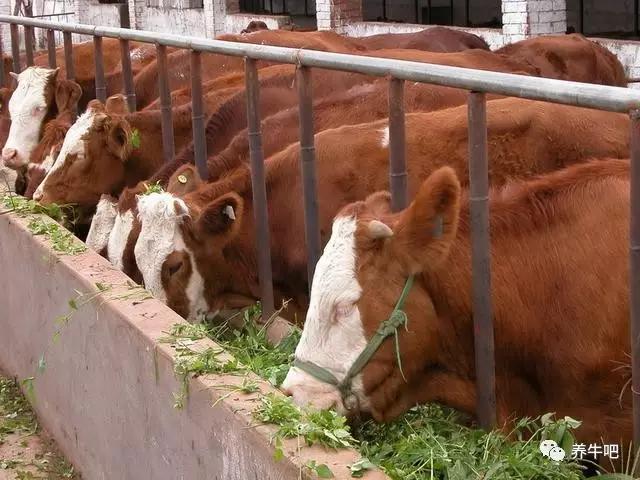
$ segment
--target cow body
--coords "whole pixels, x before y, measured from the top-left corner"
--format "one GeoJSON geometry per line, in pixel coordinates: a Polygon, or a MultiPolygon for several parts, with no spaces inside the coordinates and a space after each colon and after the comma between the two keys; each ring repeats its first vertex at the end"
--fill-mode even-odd
{"type": "Polygon", "coordinates": [[[437,26],[411,33],[388,33],[356,38],[356,41],[363,47],[368,50],[395,49],[408,49],[421,50],[435,52],[452,52],[461,51],[469,49],[478,49],[489,50],[489,46],[481,37],[464,31],[437,26]]]}
{"type": "MultiPolygon", "coordinates": [[[[513,99],[491,101],[488,105],[489,174],[493,184],[502,184],[512,178],[525,177],[560,168],[569,163],[600,155],[624,156],[628,150],[628,116],[513,99]],[[565,134],[571,128],[575,129],[575,135],[565,134]]],[[[186,248],[175,246],[186,253],[203,279],[201,295],[205,295],[210,309],[237,307],[242,298],[246,305],[256,300],[259,289],[255,276],[255,244],[249,171],[242,166],[236,172],[184,196],[182,200],[159,209],[168,216],[162,222],[174,222],[186,248]],[[229,206],[235,211],[234,220],[229,222],[220,211],[229,206]]],[[[388,184],[388,130],[385,121],[324,131],[316,136],[316,153],[321,236],[327,238],[332,217],[343,205],[362,198],[388,184]]],[[[302,185],[299,166],[299,146],[294,144],[267,160],[266,176],[270,218],[274,285],[283,299],[292,298],[303,309],[306,305],[306,260],[302,203],[302,185]]],[[[440,166],[452,165],[463,180],[467,180],[467,114],[465,106],[440,112],[407,114],[407,159],[410,197],[414,195],[420,181],[440,166]]],[[[136,244],[135,260],[144,256],[148,239],[160,233],[144,230],[160,223],[154,212],[160,205],[142,209],[138,203],[142,232],[136,244]]],[[[182,292],[174,291],[174,284],[168,279],[160,293],[171,306],[187,317],[191,312],[182,292]]],[[[138,262],[147,285],[152,283],[147,279],[155,272],[145,272],[138,262]]],[[[167,259],[172,250],[167,247],[167,259]]]]}
{"type": "MultiPolygon", "coordinates": [[[[526,182],[516,182],[506,190],[492,189],[490,204],[492,299],[495,334],[496,380],[498,424],[510,430],[510,419],[536,416],[551,411],[584,421],[575,433],[579,441],[627,444],[631,439],[631,392],[624,386],[631,374],[620,366],[629,364],[628,241],[629,190],[629,161],[607,160],[578,165],[526,182]]],[[[390,421],[417,403],[438,402],[474,415],[476,408],[472,306],[470,217],[467,197],[452,169],[442,168],[424,182],[411,206],[402,212],[391,214],[388,194],[378,194],[344,208],[336,218],[331,239],[316,269],[309,312],[295,358],[328,369],[341,380],[382,321],[388,318],[409,275],[416,276],[404,306],[408,327],[397,329],[403,374],[399,371],[393,341],[386,341],[357,377],[352,389],[358,398],[350,412],[369,411],[377,421],[390,421]]],[[[343,399],[336,389],[294,366],[282,386],[297,403],[345,410],[343,399]]]]}

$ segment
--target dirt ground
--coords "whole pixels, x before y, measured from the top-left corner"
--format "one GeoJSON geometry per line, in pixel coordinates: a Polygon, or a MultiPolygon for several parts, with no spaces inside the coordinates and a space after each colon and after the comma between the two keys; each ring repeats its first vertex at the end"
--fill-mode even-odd
{"type": "Polygon", "coordinates": [[[24,480],[47,479],[53,480],[72,479],[80,480],[80,475],[75,472],[73,466],[62,457],[50,436],[38,425],[37,420],[27,401],[15,380],[8,378],[0,372],[0,480],[24,480]]]}

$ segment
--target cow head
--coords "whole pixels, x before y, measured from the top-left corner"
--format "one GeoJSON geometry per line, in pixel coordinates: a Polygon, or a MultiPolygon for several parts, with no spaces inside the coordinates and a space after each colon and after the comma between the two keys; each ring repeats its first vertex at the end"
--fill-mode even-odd
{"type": "MultiPolygon", "coordinates": [[[[460,184],[453,170],[446,167],[435,172],[424,182],[412,204],[401,213],[391,214],[390,197],[385,193],[373,194],[364,201],[347,206],[335,218],[330,239],[316,267],[307,315],[303,332],[295,353],[296,361],[312,363],[331,373],[338,381],[342,381],[381,324],[389,318],[410,275],[429,275],[434,269],[441,268],[446,259],[457,230],[460,195],[460,184]]],[[[334,407],[341,412],[369,411],[379,422],[389,420],[417,403],[417,392],[439,347],[438,319],[428,293],[417,278],[406,299],[404,310],[408,318],[407,330],[402,327],[397,330],[403,372],[398,367],[393,339],[387,339],[353,380],[352,391],[358,402],[347,410],[337,388],[294,366],[290,370],[282,387],[299,404],[312,404],[320,408],[334,407]]]]}
{"type": "Polygon", "coordinates": [[[239,33],[243,34],[252,33],[257,31],[264,30],[270,30],[264,21],[259,21],[253,20],[247,25],[248,26],[239,33]]]}
{"type": "Polygon", "coordinates": [[[75,83],[70,81],[57,79],[58,69],[53,70],[37,67],[30,67],[18,75],[12,74],[17,81],[17,85],[10,99],[8,108],[11,120],[8,136],[2,151],[2,158],[5,165],[11,168],[18,169],[27,165],[32,150],[36,147],[41,136],[42,130],[47,121],[55,117],[59,111],[74,109],[81,94],[81,88],[75,83]]]}
{"type": "MultiPolygon", "coordinates": [[[[141,228],[134,250],[136,263],[141,272],[146,288],[178,313],[191,320],[195,320],[206,314],[222,309],[222,305],[209,305],[205,299],[205,288],[215,296],[224,289],[224,285],[212,279],[209,270],[212,265],[221,265],[225,257],[224,245],[237,235],[243,214],[243,200],[237,193],[230,191],[209,202],[200,202],[197,197],[198,192],[189,192],[188,184],[194,181],[194,189],[198,182],[194,180],[195,171],[191,165],[176,171],[169,184],[175,184],[188,194],[181,198],[172,193],[166,192],[139,196],[137,201],[138,215],[141,228]],[[183,182],[174,180],[181,177],[183,182]]],[[[240,306],[225,304],[229,309],[240,306]]]]}
{"type": "Polygon", "coordinates": [[[117,214],[117,199],[109,195],[103,194],[96,208],[96,211],[92,219],[89,231],[85,242],[87,246],[103,256],[107,256],[107,247],[110,235],[113,230],[117,214]]]}
{"type": "Polygon", "coordinates": [[[124,116],[110,112],[98,101],[94,100],[89,105],[87,109],[69,129],[54,165],[36,191],[33,198],[42,203],[77,204],[83,206],[96,206],[103,193],[118,193],[123,186],[126,164],[132,150],[132,129],[124,116]]]}

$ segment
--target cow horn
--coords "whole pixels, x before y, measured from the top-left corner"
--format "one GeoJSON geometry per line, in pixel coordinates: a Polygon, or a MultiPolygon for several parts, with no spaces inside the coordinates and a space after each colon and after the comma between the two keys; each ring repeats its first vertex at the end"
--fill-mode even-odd
{"type": "Polygon", "coordinates": [[[368,225],[368,231],[370,236],[374,239],[379,239],[388,238],[393,236],[393,231],[389,226],[382,222],[378,220],[371,220],[368,225]]]}
{"type": "Polygon", "coordinates": [[[12,71],[8,73],[11,74],[9,75],[17,81],[19,77],[20,76],[16,73],[12,71]]]}
{"type": "Polygon", "coordinates": [[[234,210],[232,206],[230,205],[226,205],[224,209],[224,214],[230,218],[231,220],[235,220],[236,218],[234,210]]]}

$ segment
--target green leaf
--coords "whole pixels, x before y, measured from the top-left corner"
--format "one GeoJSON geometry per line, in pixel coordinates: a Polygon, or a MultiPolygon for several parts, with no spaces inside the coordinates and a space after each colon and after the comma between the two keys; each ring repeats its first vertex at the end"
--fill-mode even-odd
{"type": "Polygon", "coordinates": [[[140,148],[141,143],[141,139],[139,130],[137,129],[133,129],[130,139],[130,142],[133,148],[136,149],[140,148]]]}
{"type": "Polygon", "coordinates": [[[333,472],[330,469],[326,464],[320,464],[315,467],[315,471],[319,478],[334,478],[333,472]]]}
{"type": "Polygon", "coordinates": [[[68,303],[71,309],[76,310],[78,309],[78,307],[75,299],[72,299],[68,301],[68,303]]]}
{"type": "Polygon", "coordinates": [[[363,477],[365,472],[368,470],[375,469],[376,467],[368,458],[362,457],[361,459],[350,465],[351,476],[355,478],[359,478],[363,477]]]}

